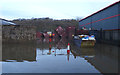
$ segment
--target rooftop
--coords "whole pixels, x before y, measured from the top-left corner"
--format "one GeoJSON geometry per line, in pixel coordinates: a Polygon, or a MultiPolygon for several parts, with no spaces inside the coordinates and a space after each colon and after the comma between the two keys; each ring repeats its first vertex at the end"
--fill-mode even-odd
{"type": "Polygon", "coordinates": [[[16,25],[16,24],[7,20],[0,18],[1,24],[0,25],[16,25]]]}

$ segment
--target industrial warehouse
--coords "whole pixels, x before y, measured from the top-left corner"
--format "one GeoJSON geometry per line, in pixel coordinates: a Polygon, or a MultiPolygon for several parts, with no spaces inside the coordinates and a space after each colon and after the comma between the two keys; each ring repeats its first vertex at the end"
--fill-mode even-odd
{"type": "MultiPolygon", "coordinates": [[[[57,2],[62,4],[58,4],[55,6],[58,10],[62,9],[63,9],[62,13],[65,11],[69,13],[67,15],[71,13],[71,9],[76,13],[73,13],[72,11],[72,15],[82,16],[83,14],[86,15],[92,11],[94,11],[89,8],[97,9],[102,7],[100,6],[106,7],[80,20],[78,16],[76,19],[67,19],[60,19],[60,20],[52,18],[48,18],[53,14],[49,10],[44,8],[44,6],[38,6],[41,5],[45,5],[45,7],[49,7],[46,5],[52,6],[51,10],[55,4],[52,4],[47,1],[47,3],[37,4],[42,2],[41,1],[41,0],[34,1],[30,0],[31,4],[26,0],[24,0],[28,2],[27,3],[21,0],[20,1],[19,3],[20,7],[16,6],[15,4],[19,5],[17,1],[13,4],[8,1],[12,1],[10,0],[3,0],[6,1],[14,7],[20,11],[10,14],[13,12],[8,11],[4,11],[5,9],[2,11],[5,12],[10,13],[9,16],[11,19],[6,20],[7,16],[6,15],[6,19],[0,18],[1,33],[0,34],[1,50],[0,54],[2,59],[0,61],[2,68],[1,66],[2,71],[0,71],[1,75],[15,75],[20,73],[20,75],[28,74],[32,75],[45,74],[56,74],[60,75],[64,74],[85,75],[102,75],[106,74],[115,75],[119,75],[119,69],[118,71],[119,65],[119,56],[118,51],[120,44],[120,10],[120,1],[104,0],[105,1],[97,0],[77,0],[77,2],[74,0],[70,0],[71,4],[67,1],[64,7],[69,8],[70,10],[69,12],[60,5],[65,3],[61,2],[57,2]],[[20,9],[21,6],[27,7],[26,11],[30,13],[25,14],[28,18],[25,17],[21,18],[23,17],[25,12],[19,10],[23,9],[23,7],[20,9]],[[43,13],[47,13],[50,14],[46,17],[40,18],[42,14],[41,10],[45,12],[43,13]],[[30,14],[33,10],[31,11],[35,5],[36,12],[35,10],[32,14],[30,14]],[[38,18],[34,18],[37,13],[41,15],[39,15],[38,18]],[[29,14],[34,17],[31,18],[30,19],[28,14],[29,14]],[[14,16],[17,12],[18,17],[14,16]],[[32,8],[29,11],[28,7],[32,8]],[[75,4],[78,6],[73,7],[74,5],[75,4]],[[69,3],[71,5],[68,7],[69,3]],[[39,9],[41,8],[45,10],[43,10],[39,9]],[[73,10],[75,8],[78,10],[73,10]],[[87,11],[85,11],[81,10],[83,9],[87,11]],[[12,21],[12,17],[14,18],[12,21]],[[59,9],[58,8],[57,6],[59,6],[59,9]],[[41,2],[36,2],[39,1],[41,2]],[[26,5],[29,4],[31,5],[26,5]],[[21,5],[20,4],[21,1],[21,5]]],[[[53,12],[60,15],[61,16],[60,11],[56,12],[52,10],[51,11],[53,12]]],[[[60,0],[58,1],[62,1],[64,0],[60,0]]],[[[65,17],[63,16],[61,17],[63,18],[65,17]]],[[[6,5],[9,6],[10,8],[10,5],[6,5]]]]}
{"type": "Polygon", "coordinates": [[[120,41],[120,38],[118,38],[120,34],[120,1],[116,2],[115,3],[108,6],[109,7],[102,8],[104,9],[97,11],[99,12],[94,13],[91,15],[79,21],[79,27],[80,29],[84,27],[90,30],[91,30],[91,33],[95,35],[96,35],[96,39],[98,39],[104,42],[107,42],[111,44],[116,44],[118,45],[120,41]],[[96,31],[92,31],[93,30],[97,30],[96,31]]]}

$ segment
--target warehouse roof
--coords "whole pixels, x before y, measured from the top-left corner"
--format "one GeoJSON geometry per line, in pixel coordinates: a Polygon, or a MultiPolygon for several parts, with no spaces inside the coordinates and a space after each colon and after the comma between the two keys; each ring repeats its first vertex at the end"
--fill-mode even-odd
{"type": "Polygon", "coordinates": [[[0,25],[16,25],[16,24],[7,20],[0,18],[1,24],[0,25]]]}
{"type": "Polygon", "coordinates": [[[89,17],[93,16],[93,15],[98,13],[114,5],[118,3],[120,3],[120,1],[118,1],[114,3],[98,11],[84,18],[79,21],[79,22],[89,17]]]}

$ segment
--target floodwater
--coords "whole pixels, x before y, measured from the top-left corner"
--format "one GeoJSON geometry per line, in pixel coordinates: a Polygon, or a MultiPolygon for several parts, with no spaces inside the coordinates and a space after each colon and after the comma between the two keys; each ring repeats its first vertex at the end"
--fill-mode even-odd
{"type": "Polygon", "coordinates": [[[36,41],[38,42],[34,43],[4,43],[2,46],[2,72],[5,73],[117,73],[118,71],[118,47],[116,46],[104,44],[96,44],[95,47],[90,48],[80,48],[77,44],[76,46],[76,42],[74,42],[74,40],[69,41],[66,39],[49,39],[45,38],[47,39],[41,39],[36,41]],[[71,53],[67,52],[67,47],[68,41],[70,44],[70,52],[71,53]]]}

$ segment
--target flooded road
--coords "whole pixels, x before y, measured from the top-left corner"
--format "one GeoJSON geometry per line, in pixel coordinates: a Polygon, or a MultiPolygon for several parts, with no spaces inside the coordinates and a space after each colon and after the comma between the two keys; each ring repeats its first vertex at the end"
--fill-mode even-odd
{"type": "Polygon", "coordinates": [[[2,45],[3,50],[2,53],[2,72],[5,73],[117,73],[118,71],[118,48],[117,46],[102,44],[96,44],[95,47],[91,48],[80,48],[74,41],[70,41],[70,53],[67,52],[67,48],[68,40],[66,39],[60,39],[56,40],[52,39],[44,39],[42,40],[37,40],[37,44],[31,43],[22,43],[6,44],[6,43],[2,45]]]}

